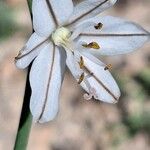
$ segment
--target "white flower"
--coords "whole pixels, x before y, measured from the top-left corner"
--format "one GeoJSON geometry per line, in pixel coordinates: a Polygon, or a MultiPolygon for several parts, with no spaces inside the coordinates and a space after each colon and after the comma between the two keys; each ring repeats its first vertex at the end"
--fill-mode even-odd
{"type": "Polygon", "coordinates": [[[56,115],[58,111],[59,99],[59,94],[64,74],[66,64],[77,81],[85,90],[88,93],[83,96],[87,99],[93,98],[110,103],[116,103],[120,96],[120,91],[115,81],[109,72],[109,66],[101,62],[98,58],[99,55],[114,55],[128,53],[142,46],[147,41],[150,39],[150,34],[137,24],[113,17],[108,16],[104,17],[97,16],[99,13],[113,5],[117,0],[85,0],[74,7],[71,0],[33,0],[32,10],[33,14],[33,26],[35,31],[31,36],[25,47],[21,51],[15,60],[18,68],[26,68],[33,60],[33,62],[30,74],[30,82],[32,91],[30,107],[34,120],[35,120],[41,123],[52,120],[56,115]]]}

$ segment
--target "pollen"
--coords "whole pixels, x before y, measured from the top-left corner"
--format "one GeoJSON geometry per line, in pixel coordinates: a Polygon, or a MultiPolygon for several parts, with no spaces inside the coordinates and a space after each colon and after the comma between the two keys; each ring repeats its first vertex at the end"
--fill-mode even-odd
{"type": "Polygon", "coordinates": [[[100,49],[100,47],[98,43],[96,42],[92,42],[88,44],[82,44],[83,47],[87,48],[100,49]]]}
{"type": "Polygon", "coordinates": [[[110,64],[109,64],[105,66],[104,70],[108,70],[112,69],[112,65],[110,64]]]}
{"type": "Polygon", "coordinates": [[[71,32],[66,28],[62,27],[57,29],[52,33],[51,39],[52,37],[52,39],[55,44],[55,45],[60,46],[67,45],[65,44],[69,42],[68,41],[71,35],[71,32]]]}
{"type": "Polygon", "coordinates": [[[84,61],[82,55],[80,58],[80,62],[79,63],[80,69],[83,69],[84,67],[84,61]]]}
{"type": "Polygon", "coordinates": [[[82,73],[79,79],[78,84],[81,84],[84,79],[85,76],[84,73],[82,73]]]}
{"type": "Polygon", "coordinates": [[[103,24],[101,23],[99,23],[93,27],[97,30],[102,28],[103,26],[103,24]]]}

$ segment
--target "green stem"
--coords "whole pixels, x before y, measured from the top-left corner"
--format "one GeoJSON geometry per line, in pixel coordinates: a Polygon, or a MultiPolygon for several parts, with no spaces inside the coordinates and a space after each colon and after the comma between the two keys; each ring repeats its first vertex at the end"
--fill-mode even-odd
{"type": "Polygon", "coordinates": [[[27,0],[28,5],[31,16],[32,14],[32,0],[27,0]]]}
{"type": "Polygon", "coordinates": [[[31,91],[29,81],[29,72],[27,78],[27,79],[25,92],[23,104],[22,109],[19,125],[18,129],[15,143],[14,150],[26,150],[28,142],[28,140],[29,136],[32,123],[32,116],[31,116],[29,107],[30,99],[31,91]]]}
{"type": "MultiPolygon", "coordinates": [[[[29,107],[30,102],[31,90],[29,80],[29,73],[31,66],[29,66],[27,78],[25,92],[23,103],[21,115],[18,129],[15,143],[14,150],[26,150],[27,148],[28,141],[31,128],[32,122],[32,118],[29,107]]],[[[32,0],[27,0],[31,16],[32,18],[31,10],[32,0]]]]}

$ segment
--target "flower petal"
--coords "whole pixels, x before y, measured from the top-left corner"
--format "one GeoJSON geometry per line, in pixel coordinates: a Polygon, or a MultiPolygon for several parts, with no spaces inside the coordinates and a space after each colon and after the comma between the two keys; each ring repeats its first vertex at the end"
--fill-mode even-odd
{"type": "Polygon", "coordinates": [[[69,18],[72,13],[73,9],[73,5],[72,0],[33,0],[32,8],[33,14],[33,23],[34,29],[39,35],[44,36],[49,36],[54,29],[58,26],[63,25],[69,18]]]}
{"type": "Polygon", "coordinates": [[[58,111],[59,99],[59,94],[64,74],[65,66],[65,59],[66,61],[65,51],[61,50],[56,47],[51,43],[50,43],[45,50],[41,51],[41,52],[38,56],[33,63],[30,74],[30,80],[32,92],[31,99],[30,107],[34,120],[39,122],[40,123],[48,122],[49,121],[53,119],[56,115],[58,111]]]}
{"type": "Polygon", "coordinates": [[[48,43],[48,38],[38,36],[36,33],[33,33],[26,44],[21,50],[18,55],[15,59],[15,63],[18,68],[23,69],[27,67],[31,62],[39,53],[48,43]]]}
{"type": "MultiPolygon", "coordinates": [[[[81,55],[84,62],[83,73],[84,71],[84,76],[83,80],[80,84],[87,93],[88,91],[88,93],[90,97],[93,92],[90,91],[94,91],[94,93],[95,95],[92,95],[94,98],[105,102],[112,103],[116,103],[118,100],[120,96],[120,91],[117,84],[107,69],[106,71],[105,68],[106,66],[99,60],[90,54],[83,52],[77,55],[81,57],[81,55]]],[[[72,57],[71,55],[67,55],[67,59],[66,62],[68,67],[72,73],[74,77],[78,80],[76,76],[80,71],[75,68],[73,63],[74,62],[70,60],[73,59],[74,55],[72,53],[72,57]]],[[[79,60],[77,59],[76,59],[77,61],[79,60]]],[[[88,96],[86,95],[85,95],[86,97],[88,96]]],[[[78,61],[77,63],[79,63],[78,61]]]]}
{"type": "MultiPolygon", "coordinates": [[[[114,17],[107,16],[101,18],[97,16],[89,21],[91,22],[92,20],[95,24],[102,23],[103,25],[101,29],[95,29],[95,27],[94,26],[90,26],[85,29],[84,27],[81,33],[79,33],[78,43],[79,42],[84,42],[88,43],[92,42],[96,42],[99,44],[100,48],[99,50],[90,49],[90,52],[96,55],[111,55],[122,54],[131,52],[136,49],[141,47],[146,42],[150,40],[150,33],[148,32],[140,26],[134,23],[126,21],[125,20],[114,17]]],[[[82,24],[80,27],[82,28],[82,24]]],[[[82,23],[85,24],[85,23],[86,22],[82,23]]],[[[89,22],[88,20],[87,23],[89,22]]]]}
{"type": "Polygon", "coordinates": [[[86,0],[80,3],[76,6],[72,15],[68,22],[68,25],[66,25],[72,27],[74,26],[87,18],[93,17],[97,15],[101,12],[105,10],[106,9],[107,9],[113,5],[114,5],[117,0],[86,0]]]}

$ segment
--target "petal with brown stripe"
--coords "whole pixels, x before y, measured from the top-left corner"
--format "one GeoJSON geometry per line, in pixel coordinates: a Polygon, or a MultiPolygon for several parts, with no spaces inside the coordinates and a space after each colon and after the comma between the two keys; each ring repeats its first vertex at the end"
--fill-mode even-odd
{"type": "Polygon", "coordinates": [[[32,92],[30,106],[31,112],[33,116],[33,119],[38,122],[41,123],[47,122],[55,118],[56,115],[58,111],[59,99],[59,95],[62,82],[64,76],[65,64],[65,60],[66,56],[65,55],[65,51],[57,48],[51,42],[38,56],[33,63],[30,74],[30,81],[32,92]]]}
{"type": "Polygon", "coordinates": [[[39,35],[44,36],[49,36],[52,32],[57,27],[64,24],[68,20],[71,15],[73,11],[73,5],[72,0],[33,0],[32,8],[33,16],[33,23],[34,29],[39,35]]]}
{"type": "Polygon", "coordinates": [[[72,15],[68,22],[68,25],[66,26],[72,27],[76,26],[75,25],[88,18],[93,17],[97,15],[101,12],[115,4],[115,2],[118,0],[86,0],[80,3],[75,7],[72,15]]]}
{"type": "MultiPolygon", "coordinates": [[[[78,31],[80,27],[81,28],[80,31],[78,41],[80,43],[86,43],[95,42],[99,44],[100,48],[101,49],[96,50],[92,49],[89,49],[89,53],[90,52],[96,56],[103,55],[112,55],[123,54],[131,52],[143,46],[146,42],[150,41],[150,33],[144,29],[139,25],[136,24],[132,22],[126,21],[122,19],[114,17],[109,16],[101,17],[97,17],[91,19],[86,22],[89,24],[88,22],[92,22],[96,24],[101,23],[103,24],[102,28],[98,29],[94,29],[96,28],[92,25],[85,28],[84,29],[85,23],[85,21],[79,28],[78,26],[78,31]]],[[[88,51],[88,49],[84,49],[87,51],[88,51]]]]}
{"type": "Polygon", "coordinates": [[[20,51],[18,55],[15,59],[15,63],[18,68],[22,68],[23,69],[27,67],[31,62],[39,53],[48,43],[49,42],[48,38],[42,37],[38,35],[35,33],[33,33],[29,39],[26,44],[20,51]]]}
{"type": "MultiPolygon", "coordinates": [[[[90,54],[88,53],[83,52],[81,53],[78,52],[78,56],[81,55],[84,62],[84,69],[83,67],[84,73],[84,78],[82,82],[80,84],[87,93],[90,94],[91,89],[92,90],[96,91],[95,92],[94,98],[98,99],[98,100],[110,103],[116,103],[118,100],[120,96],[120,91],[118,86],[116,82],[108,70],[105,70],[105,66],[107,66],[104,64],[99,60],[90,54]]],[[[78,80],[75,73],[79,72],[79,69],[77,72],[77,68],[74,67],[73,61],[69,61],[75,56],[72,55],[73,56],[67,55],[69,56],[67,59],[67,65],[70,70],[75,78],[78,80]]],[[[75,55],[75,53],[73,54],[75,55]]]]}

